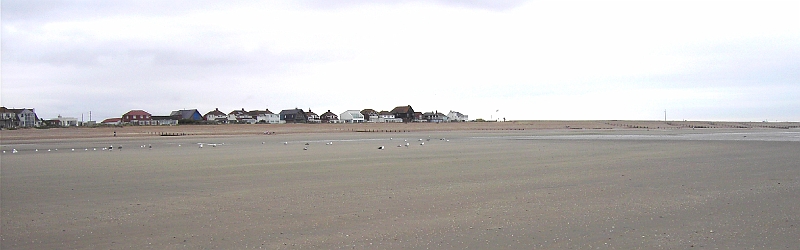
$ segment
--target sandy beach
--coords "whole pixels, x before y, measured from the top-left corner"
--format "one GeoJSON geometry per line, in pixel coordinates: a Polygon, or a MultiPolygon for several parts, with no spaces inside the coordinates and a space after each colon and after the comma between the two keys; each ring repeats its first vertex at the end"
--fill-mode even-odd
{"type": "Polygon", "coordinates": [[[219,249],[692,249],[795,249],[800,243],[800,130],[762,127],[744,123],[673,123],[574,121],[568,122],[459,124],[334,125],[271,126],[267,125],[144,127],[46,130],[2,131],[2,153],[0,175],[0,209],[2,213],[0,249],[219,249]],[[183,136],[159,136],[164,133],[187,134],[183,136]]]}

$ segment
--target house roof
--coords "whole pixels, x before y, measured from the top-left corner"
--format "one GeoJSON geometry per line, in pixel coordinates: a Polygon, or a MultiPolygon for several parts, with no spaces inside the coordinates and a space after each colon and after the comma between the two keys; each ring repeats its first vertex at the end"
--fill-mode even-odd
{"type": "Polygon", "coordinates": [[[22,108],[20,109],[8,109],[4,107],[2,108],[4,109],[2,113],[10,113],[19,114],[24,111],[29,110],[27,111],[33,112],[33,109],[22,108]]]}
{"type": "Polygon", "coordinates": [[[388,111],[381,111],[377,114],[380,115],[391,115],[394,114],[388,111]]]}
{"type": "Polygon", "coordinates": [[[377,114],[377,112],[375,110],[371,109],[363,109],[360,113],[366,116],[367,116],[371,114],[377,114]]]}
{"type": "Polygon", "coordinates": [[[207,112],[205,116],[213,115],[216,116],[225,116],[226,114],[218,110],[220,109],[217,108],[213,111],[207,112]]]}
{"type": "Polygon", "coordinates": [[[104,120],[100,123],[113,123],[120,122],[121,120],[121,118],[109,118],[104,120]]]}
{"type": "Polygon", "coordinates": [[[409,113],[410,110],[413,110],[410,105],[406,105],[408,106],[399,106],[394,108],[391,112],[392,113],[409,113]]]}
{"type": "Polygon", "coordinates": [[[283,110],[279,113],[282,115],[292,114],[305,113],[302,109],[285,109],[287,110],[283,110]]]}
{"type": "Polygon", "coordinates": [[[137,115],[152,116],[151,114],[145,111],[141,110],[131,110],[123,115],[123,116],[130,115],[137,115]]]}
{"type": "Polygon", "coordinates": [[[268,114],[273,114],[272,112],[267,109],[268,110],[253,110],[248,112],[247,114],[253,116],[263,115],[268,114]]]}
{"type": "Polygon", "coordinates": [[[170,116],[180,116],[180,119],[193,119],[193,117],[195,113],[199,114],[199,111],[196,109],[190,109],[188,110],[184,110],[172,111],[170,114],[170,116]]]}
{"type": "Polygon", "coordinates": [[[329,110],[321,115],[323,116],[321,117],[328,117],[332,116],[337,117],[339,116],[333,113],[329,110]]]}
{"type": "Polygon", "coordinates": [[[241,110],[234,110],[229,113],[229,115],[231,114],[236,115],[240,115],[247,114],[247,113],[244,109],[243,107],[241,110]]]}

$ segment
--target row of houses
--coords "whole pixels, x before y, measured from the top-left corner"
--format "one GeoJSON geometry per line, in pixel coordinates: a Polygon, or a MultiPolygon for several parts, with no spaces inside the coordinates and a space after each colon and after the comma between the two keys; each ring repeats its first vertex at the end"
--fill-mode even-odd
{"type": "Polygon", "coordinates": [[[132,110],[124,114],[119,118],[104,119],[103,124],[118,125],[126,124],[133,125],[173,125],[191,123],[218,124],[251,124],[262,123],[269,124],[292,123],[361,123],[368,122],[372,123],[409,122],[465,122],[469,120],[468,116],[456,111],[451,111],[446,115],[437,111],[431,112],[415,112],[411,105],[396,107],[390,111],[376,111],[372,109],[354,110],[348,110],[337,115],[329,110],[319,115],[310,109],[306,111],[298,108],[281,110],[277,115],[268,109],[247,111],[244,109],[236,110],[226,113],[219,110],[218,108],[203,115],[197,109],[179,110],[171,112],[169,116],[155,116],[143,110],[132,110]]]}
{"type": "MultiPolygon", "coordinates": [[[[409,105],[396,107],[390,111],[377,111],[373,109],[353,110],[347,110],[338,114],[332,112],[328,110],[320,115],[310,109],[306,111],[298,108],[281,110],[277,115],[268,109],[247,111],[244,109],[236,110],[226,113],[218,109],[202,114],[196,109],[176,110],[167,115],[159,116],[153,115],[143,110],[132,110],[117,118],[104,119],[101,124],[112,125],[130,125],[153,126],[187,124],[251,124],[262,123],[269,124],[292,123],[392,123],[413,122],[465,122],[469,120],[468,116],[452,110],[446,115],[437,111],[427,112],[417,112],[409,105]]],[[[8,109],[0,106],[0,128],[38,127],[40,126],[63,127],[89,125],[94,125],[94,121],[86,123],[75,118],[58,116],[57,118],[47,120],[39,119],[34,109],[8,109]]]]}

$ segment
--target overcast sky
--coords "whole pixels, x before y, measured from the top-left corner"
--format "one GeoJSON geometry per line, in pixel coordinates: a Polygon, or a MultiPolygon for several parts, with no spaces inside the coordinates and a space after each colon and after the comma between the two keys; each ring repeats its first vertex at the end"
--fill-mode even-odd
{"type": "Polygon", "coordinates": [[[396,106],[411,104],[415,111],[459,111],[474,118],[541,119],[624,119],[663,120],[665,109],[669,120],[800,121],[800,1],[530,1],[454,0],[248,1],[146,0],[124,1],[97,0],[61,1],[2,0],[2,91],[0,98],[2,106],[35,108],[40,117],[50,119],[60,115],[79,118],[92,111],[94,120],[120,116],[131,109],[143,109],[154,115],[168,115],[172,110],[197,108],[203,114],[216,108],[226,113],[236,109],[278,111],[297,107],[321,114],[328,110],[338,114],[350,109],[390,110],[396,106]]]}

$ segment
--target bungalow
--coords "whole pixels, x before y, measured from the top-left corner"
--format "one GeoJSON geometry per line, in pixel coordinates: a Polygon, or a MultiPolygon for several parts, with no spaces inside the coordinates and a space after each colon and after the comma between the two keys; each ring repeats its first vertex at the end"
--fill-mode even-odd
{"type": "Polygon", "coordinates": [[[296,109],[291,109],[283,110],[279,113],[280,117],[280,120],[284,121],[286,123],[305,123],[309,120],[307,119],[305,112],[301,109],[294,108],[296,109]]]}
{"type": "Polygon", "coordinates": [[[78,126],[78,122],[77,118],[69,117],[62,117],[60,114],[56,119],[52,119],[50,123],[51,125],[55,125],[57,124],[58,126],[65,127],[78,126]],[[53,122],[53,120],[57,121],[59,122],[53,122]]]}
{"type": "Polygon", "coordinates": [[[189,110],[182,110],[172,111],[170,114],[171,117],[176,120],[185,120],[198,121],[203,120],[203,117],[197,109],[191,109],[189,110]]]}
{"type": "Polygon", "coordinates": [[[145,111],[141,110],[132,110],[122,115],[122,123],[125,123],[135,125],[150,125],[150,120],[151,122],[152,118],[151,114],[145,111]]]}
{"type": "Polygon", "coordinates": [[[313,112],[312,112],[310,108],[309,107],[309,111],[305,113],[309,123],[321,123],[320,116],[313,112]]]}
{"type": "Polygon", "coordinates": [[[339,120],[344,123],[362,123],[365,121],[364,117],[359,110],[348,110],[343,113],[339,115],[339,120]]]}
{"type": "Polygon", "coordinates": [[[468,115],[461,114],[460,112],[453,111],[451,110],[448,114],[447,116],[450,122],[464,122],[469,121],[468,115]]]}
{"type": "Polygon", "coordinates": [[[227,123],[227,118],[228,116],[217,108],[213,111],[211,111],[207,113],[203,116],[204,120],[209,121],[214,121],[220,123],[227,123]]]}
{"type": "Polygon", "coordinates": [[[140,120],[140,125],[146,125],[159,126],[166,125],[171,126],[178,125],[178,120],[174,118],[174,117],[170,115],[171,116],[152,116],[150,122],[149,120],[149,124],[143,124],[140,120]]]}
{"type": "Polygon", "coordinates": [[[395,108],[390,113],[394,114],[395,118],[400,118],[404,122],[411,122],[415,120],[414,113],[415,113],[413,109],[410,105],[406,105],[408,106],[399,106],[395,108]]]}
{"type": "Polygon", "coordinates": [[[337,115],[328,110],[328,111],[321,115],[320,118],[321,122],[324,123],[335,123],[339,122],[339,119],[337,115]]]}
{"type": "Polygon", "coordinates": [[[113,126],[121,125],[121,118],[109,118],[102,121],[101,124],[108,125],[115,125],[113,126]]]}
{"type": "Polygon", "coordinates": [[[372,122],[377,122],[378,118],[378,112],[372,109],[365,109],[360,112],[363,116],[365,120],[365,121],[372,122]]]}

